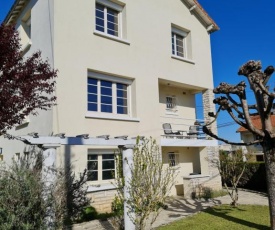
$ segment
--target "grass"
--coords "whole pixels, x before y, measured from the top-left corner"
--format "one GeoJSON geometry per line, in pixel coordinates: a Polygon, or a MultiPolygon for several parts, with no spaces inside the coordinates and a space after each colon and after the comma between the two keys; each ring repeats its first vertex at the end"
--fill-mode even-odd
{"type": "Polygon", "coordinates": [[[220,206],[215,206],[207,209],[197,214],[172,223],[168,225],[158,228],[158,230],[180,230],[184,229],[197,230],[218,230],[222,229],[239,230],[246,230],[257,229],[266,230],[270,229],[269,214],[269,210],[268,206],[244,205],[240,205],[235,208],[228,205],[222,205],[220,206]]]}

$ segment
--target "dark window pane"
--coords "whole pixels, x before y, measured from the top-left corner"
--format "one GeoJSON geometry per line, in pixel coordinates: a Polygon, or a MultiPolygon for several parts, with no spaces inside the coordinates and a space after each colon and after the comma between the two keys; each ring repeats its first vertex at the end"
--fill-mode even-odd
{"type": "Polygon", "coordinates": [[[109,88],[101,87],[101,95],[107,95],[112,96],[112,88],[109,88]]]}
{"type": "Polygon", "coordinates": [[[98,179],[98,172],[96,171],[88,171],[87,176],[87,180],[90,181],[97,181],[98,179]]]}
{"type": "Polygon", "coordinates": [[[108,28],[107,33],[114,36],[118,36],[118,32],[111,29],[109,29],[108,28]]]}
{"type": "Polygon", "coordinates": [[[97,84],[98,80],[93,78],[88,78],[88,84],[98,85],[97,84]]]}
{"type": "Polygon", "coordinates": [[[97,3],[96,6],[96,10],[103,11],[104,11],[104,6],[101,4],[97,3]]]}
{"type": "Polygon", "coordinates": [[[120,106],[127,106],[127,99],[119,98],[117,98],[117,105],[120,106]]]}
{"type": "Polygon", "coordinates": [[[94,155],[93,153],[93,155],[89,154],[88,156],[88,160],[97,160],[98,159],[98,155],[94,155]]]}
{"type": "Polygon", "coordinates": [[[113,22],[113,23],[117,23],[118,21],[118,11],[112,10],[114,9],[107,8],[107,20],[113,22]]]}
{"type": "Polygon", "coordinates": [[[88,85],[87,88],[88,86],[88,91],[89,93],[93,93],[97,94],[97,86],[95,85],[88,85]]]}
{"type": "Polygon", "coordinates": [[[88,94],[88,102],[92,102],[97,103],[97,95],[93,94],[88,94]]]}
{"type": "Polygon", "coordinates": [[[113,113],[112,112],[112,105],[103,105],[102,103],[101,108],[101,112],[113,113]]]}
{"type": "Polygon", "coordinates": [[[112,87],[112,82],[108,81],[101,80],[101,86],[110,87],[112,87]]]}
{"type": "Polygon", "coordinates": [[[101,96],[101,103],[104,104],[112,105],[112,97],[106,96],[101,96]]]}
{"type": "Polygon", "coordinates": [[[88,161],[88,170],[98,170],[98,162],[96,161],[88,161]]]}
{"type": "Polygon", "coordinates": [[[117,90],[117,97],[127,98],[127,91],[121,90],[117,90]]]}
{"type": "Polygon", "coordinates": [[[103,170],[106,169],[114,169],[115,167],[114,160],[106,160],[102,162],[102,166],[103,170]]]}
{"type": "Polygon", "coordinates": [[[114,159],[114,154],[103,154],[102,157],[104,159],[114,159]]]}
{"type": "Polygon", "coordinates": [[[88,103],[88,111],[97,111],[97,103],[88,103]]]}
{"type": "Polygon", "coordinates": [[[113,170],[109,170],[111,171],[104,171],[102,172],[103,176],[102,174],[103,180],[114,179],[115,177],[115,171],[113,170]]]}
{"type": "Polygon", "coordinates": [[[128,110],[127,107],[123,107],[117,106],[117,113],[120,114],[128,114],[128,110]]]}
{"type": "Polygon", "coordinates": [[[104,20],[102,19],[96,18],[96,30],[103,32],[104,32],[104,20]]]}
{"type": "Polygon", "coordinates": [[[117,89],[120,89],[127,90],[127,85],[119,83],[115,84],[117,85],[117,89]]]}

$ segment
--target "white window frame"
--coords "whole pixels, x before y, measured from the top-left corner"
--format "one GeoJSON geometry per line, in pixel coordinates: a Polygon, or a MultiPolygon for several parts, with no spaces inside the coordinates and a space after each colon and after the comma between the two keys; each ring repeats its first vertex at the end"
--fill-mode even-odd
{"type": "Polygon", "coordinates": [[[168,152],[167,156],[168,154],[168,161],[169,167],[178,167],[179,165],[179,153],[173,152],[168,152]],[[171,161],[172,157],[171,159],[171,156],[174,156],[174,159],[173,160],[175,161],[174,165],[171,165],[172,162],[171,161]]]}
{"type": "Polygon", "coordinates": [[[182,29],[179,28],[172,24],[171,31],[171,38],[174,36],[174,46],[171,39],[171,41],[172,48],[171,52],[171,56],[174,60],[175,59],[186,62],[191,64],[195,64],[196,63],[192,60],[191,53],[191,47],[190,36],[190,32],[186,30],[182,29]],[[177,50],[176,35],[182,36],[183,38],[183,57],[177,54],[177,50]],[[174,49],[174,55],[173,52],[173,47],[174,49]]]}
{"type": "MultiPolygon", "coordinates": [[[[122,38],[123,33],[122,16],[122,12],[124,8],[124,6],[123,6],[107,0],[96,0],[96,4],[104,5],[104,32],[97,30],[96,29],[96,22],[95,25],[95,29],[96,33],[102,33],[109,37],[120,38],[122,38]],[[109,34],[108,33],[107,16],[107,8],[109,8],[118,12],[118,36],[113,35],[109,34]]],[[[96,12],[96,5],[95,6],[95,12],[96,12]]],[[[95,17],[96,17],[96,13],[95,13],[95,17]]]]}
{"type": "Polygon", "coordinates": [[[187,59],[188,54],[187,51],[187,47],[186,40],[188,39],[186,39],[188,35],[188,33],[174,27],[172,27],[171,37],[172,36],[174,40],[174,45],[173,47],[175,52],[174,55],[172,51],[172,55],[182,58],[187,59]],[[177,35],[181,36],[182,37],[184,38],[182,40],[183,44],[183,56],[178,55],[177,52],[178,54],[177,45],[177,35]]]}
{"type": "Polygon", "coordinates": [[[107,183],[107,184],[114,181],[116,179],[109,179],[103,180],[103,155],[111,154],[114,155],[114,162],[115,178],[117,173],[116,164],[116,157],[115,150],[113,149],[89,149],[87,155],[87,169],[88,173],[90,170],[88,170],[88,155],[96,155],[98,156],[97,160],[98,164],[98,170],[97,168],[98,174],[98,180],[88,180],[89,183],[96,183],[94,184],[101,183],[107,183]]]}
{"type": "MultiPolygon", "coordinates": [[[[95,72],[88,72],[88,78],[93,78],[99,80],[103,80],[112,82],[112,113],[102,112],[101,111],[101,100],[100,95],[101,97],[100,88],[100,83],[97,85],[98,89],[98,98],[97,111],[88,111],[88,107],[87,110],[87,117],[96,117],[106,119],[110,118],[113,119],[117,118],[123,120],[123,119],[127,120],[127,119],[131,118],[131,110],[132,112],[131,103],[131,88],[132,80],[127,79],[109,75],[104,74],[95,72]],[[126,114],[118,114],[117,111],[117,100],[116,83],[126,84],[127,86],[127,109],[128,113],[126,114]]],[[[140,121],[137,119],[130,119],[134,121],[140,121]]]]}

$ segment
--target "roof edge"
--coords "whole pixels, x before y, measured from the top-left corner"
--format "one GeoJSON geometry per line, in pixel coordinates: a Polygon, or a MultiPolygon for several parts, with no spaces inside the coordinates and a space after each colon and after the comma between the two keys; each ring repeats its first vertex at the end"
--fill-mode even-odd
{"type": "Polygon", "coordinates": [[[189,7],[189,11],[195,15],[205,24],[206,30],[210,33],[212,33],[221,29],[219,27],[215,22],[203,8],[197,0],[181,0],[189,7]]]}
{"type": "Polygon", "coordinates": [[[3,22],[3,23],[7,25],[11,25],[15,23],[16,20],[26,5],[30,0],[16,0],[9,11],[3,22]]]}

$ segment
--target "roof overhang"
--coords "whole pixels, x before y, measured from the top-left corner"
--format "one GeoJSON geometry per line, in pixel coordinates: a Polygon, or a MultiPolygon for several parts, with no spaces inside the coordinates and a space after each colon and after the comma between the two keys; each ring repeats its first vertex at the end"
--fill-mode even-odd
{"type": "Polygon", "coordinates": [[[30,0],[16,0],[12,6],[4,21],[5,24],[7,25],[11,25],[15,24],[15,23],[19,16],[22,11],[26,5],[30,0]]]}
{"type": "Polygon", "coordinates": [[[184,2],[189,9],[189,11],[197,17],[202,23],[205,27],[208,32],[211,33],[216,31],[220,29],[213,19],[208,15],[208,14],[198,2],[197,0],[182,0],[182,2],[184,2]]]}

